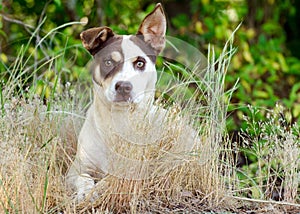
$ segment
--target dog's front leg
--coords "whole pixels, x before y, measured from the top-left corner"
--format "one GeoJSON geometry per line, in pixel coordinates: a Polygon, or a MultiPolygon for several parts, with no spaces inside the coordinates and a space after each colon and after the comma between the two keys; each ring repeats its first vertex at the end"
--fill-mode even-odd
{"type": "Polygon", "coordinates": [[[75,185],[77,189],[77,194],[76,198],[77,202],[80,202],[86,199],[90,199],[88,200],[93,201],[97,198],[98,194],[94,191],[95,183],[94,179],[88,174],[87,173],[83,173],[78,176],[75,182],[75,185]]]}
{"type": "Polygon", "coordinates": [[[78,159],[75,159],[75,160],[70,168],[68,173],[66,177],[66,181],[68,188],[75,192],[75,198],[77,202],[80,202],[86,199],[92,201],[97,198],[97,194],[94,192],[95,182],[94,177],[90,176],[92,175],[87,172],[87,167],[82,167],[84,166],[80,165],[78,159]]]}

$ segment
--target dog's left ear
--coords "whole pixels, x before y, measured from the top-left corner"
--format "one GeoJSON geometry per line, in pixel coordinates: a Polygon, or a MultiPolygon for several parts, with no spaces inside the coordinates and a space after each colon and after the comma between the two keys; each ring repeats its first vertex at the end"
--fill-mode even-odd
{"type": "Polygon", "coordinates": [[[159,3],[158,3],[153,11],[145,17],[141,24],[137,33],[137,35],[143,35],[143,38],[145,42],[151,45],[151,46],[155,51],[157,55],[161,52],[165,45],[166,23],[166,18],[161,4],[159,3]]]}

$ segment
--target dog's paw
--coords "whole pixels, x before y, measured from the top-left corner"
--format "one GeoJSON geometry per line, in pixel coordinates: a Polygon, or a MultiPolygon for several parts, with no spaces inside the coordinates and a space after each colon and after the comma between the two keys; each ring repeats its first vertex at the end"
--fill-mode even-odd
{"type": "Polygon", "coordinates": [[[78,203],[85,202],[89,202],[93,203],[94,202],[99,198],[99,194],[95,191],[92,189],[90,192],[86,193],[84,192],[83,194],[82,192],[77,194],[76,201],[78,203]]]}
{"type": "Polygon", "coordinates": [[[76,199],[77,203],[81,202],[85,200],[89,200],[91,202],[95,201],[98,197],[98,194],[94,191],[95,183],[95,182],[91,176],[87,174],[81,174],[76,181],[77,192],[76,199]]]}

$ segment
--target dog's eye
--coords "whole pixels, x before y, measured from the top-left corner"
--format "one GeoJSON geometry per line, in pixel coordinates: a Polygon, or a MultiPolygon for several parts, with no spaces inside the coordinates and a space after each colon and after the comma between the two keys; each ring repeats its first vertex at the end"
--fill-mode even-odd
{"type": "Polygon", "coordinates": [[[137,68],[143,68],[144,66],[144,62],[140,61],[139,60],[136,64],[137,68]]]}
{"type": "Polygon", "coordinates": [[[143,71],[145,68],[146,61],[145,60],[143,57],[138,57],[136,61],[135,60],[134,65],[135,69],[137,69],[141,71],[143,71]]]}
{"type": "Polygon", "coordinates": [[[105,66],[110,67],[108,66],[112,66],[112,64],[113,64],[111,60],[105,60],[104,62],[105,66]]]}

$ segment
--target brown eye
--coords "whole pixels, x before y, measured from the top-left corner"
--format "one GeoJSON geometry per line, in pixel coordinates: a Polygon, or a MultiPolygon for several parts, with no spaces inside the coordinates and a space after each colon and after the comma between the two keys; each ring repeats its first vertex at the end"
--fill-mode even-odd
{"type": "Polygon", "coordinates": [[[138,57],[136,61],[135,60],[134,65],[135,69],[142,71],[145,69],[146,61],[143,57],[138,57]]]}
{"type": "Polygon", "coordinates": [[[105,60],[104,62],[105,66],[110,67],[108,66],[112,66],[112,64],[113,64],[111,60],[105,60]]]}
{"type": "Polygon", "coordinates": [[[140,61],[139,60],[136,64],[136,67],[139,68],[143,68],[144,66],[144,62],[140,61]]]}

